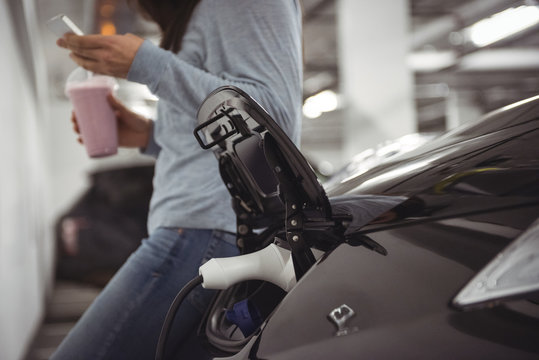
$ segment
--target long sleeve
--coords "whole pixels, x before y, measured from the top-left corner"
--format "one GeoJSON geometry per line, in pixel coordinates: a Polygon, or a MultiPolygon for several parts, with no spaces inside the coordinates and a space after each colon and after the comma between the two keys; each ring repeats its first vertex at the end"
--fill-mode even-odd
{"type": "Polygon", "coordinates": [[[182,44],[182,51],[177,55],[158,47],[146,40],[138,51],[128,75],[129,80],[146,84],[160,99],[183,111],[193,112],[192,106],[198,107],[207,95],[219,86],[234,85],[242,89],[259,101],[291,137],[295,140],[299,140],[298,117],[301,98],[301,47],[299,9],[289,9],[298,5],[294,0],[203,0],[196,9],[182,44]]]}

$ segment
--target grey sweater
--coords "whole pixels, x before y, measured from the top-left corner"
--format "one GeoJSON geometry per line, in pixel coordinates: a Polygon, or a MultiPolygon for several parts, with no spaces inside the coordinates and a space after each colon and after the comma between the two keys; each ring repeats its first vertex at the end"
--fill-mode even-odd
{"type": "Polygon", "coordinates": [[[138,51],[128,74],[128,80],[146,84],[159,99],[157,119],[154,124],[153,136],[145,152],[157,157],[154,180],[154,192],[151,200],[148,227],[150,233],[158,227],[178,227],[208,229],[217,229],[235,232],[235,215],[232,210],[230,196],[220,178],[217,161],[210,150],[201,150],[193,135],[198,108],[207,95],[219,86],[234,85],[242,89],[258,101],[280,125],[297,145],[300,137],[302,92],[301,11],[297,0],[202,0],[195,10],[182,43],[182,50],[177,54],[159,48],[148,41],[144,42],[138,51]]]}

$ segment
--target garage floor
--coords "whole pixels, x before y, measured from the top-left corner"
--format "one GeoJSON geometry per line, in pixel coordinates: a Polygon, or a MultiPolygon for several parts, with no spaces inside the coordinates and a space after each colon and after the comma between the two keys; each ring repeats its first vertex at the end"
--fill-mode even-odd
{"type": "Polygon", "coordinates": [[[25,360],[45,360],[49,358],[63,339],[79,318],[99,293],[101,288],[79,283],[61,281],[56,283],[51,301],[48,306],[44,320],[28,350],[25,360]]]}

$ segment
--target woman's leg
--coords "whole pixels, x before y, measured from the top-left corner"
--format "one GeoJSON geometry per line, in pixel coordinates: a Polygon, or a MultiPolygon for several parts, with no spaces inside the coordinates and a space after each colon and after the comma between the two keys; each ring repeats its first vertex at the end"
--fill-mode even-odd
{"type": "MultiPolygon", "coordinates": [[[[155,231],[126,262],[82,317],[57,350],[51,359],[56,360],[90,359],[94,360],[105,359],[117,360],[126,359],[153,359],[159,334],[167,311],[175,296],[186,283],[197,275],[199,266],[205,261],[213,257],[233,256],[238,254],[233,235],[219,231],[188,229],[161,229],[155,231]]],[[[186,340],[191,332],[195,330],[212,294],[199,287],[189,296],[179,309],[168,344],[172,347],[186,340]]]]}

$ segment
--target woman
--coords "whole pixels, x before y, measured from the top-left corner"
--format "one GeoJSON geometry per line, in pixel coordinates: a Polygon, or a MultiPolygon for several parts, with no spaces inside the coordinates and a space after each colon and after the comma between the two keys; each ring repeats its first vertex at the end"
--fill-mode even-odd
{"type": "MultiPolygon", "coordinates": [[[[146,119],[130,111],[111,96],[109,100],[117,113],[120,146],[141,147],[145,153],[156,157],[154,187],[148,223],[149,236],[118,272],[59,347],[52,359],[153,359],[159,334],[166,312],[174,297],[184,284],[198,274],[198,267],[209,258],[236,255],[235,238],[235,216],[230,205],[230,197],[219,176],[218,165],[212,152],[200,148],[193,135],[198,107],[206,96],[217,87],[230,84],[237,86],[259,101],[295,142],[299,142],[302,70],[301,65],[301,14],[298,0],[159,0],[138,0],[137,7],[144,15],[158,24],[162,32],[162,40],[160,48],[131,34],[108,36],[93,35],[83,36],[67,35],[58,41],[58,45],[71,50],[71,58],[79,65],[93,72],[119,77],[145,84],[159,99],[156,122],[146,119]]],[[[198,287],[182,305],[169,340],[169,352],[175,344],[186,359],[202,358],[194,353],[196,346],[187,340],[195,330],[212,294],[198,287]]]]}

